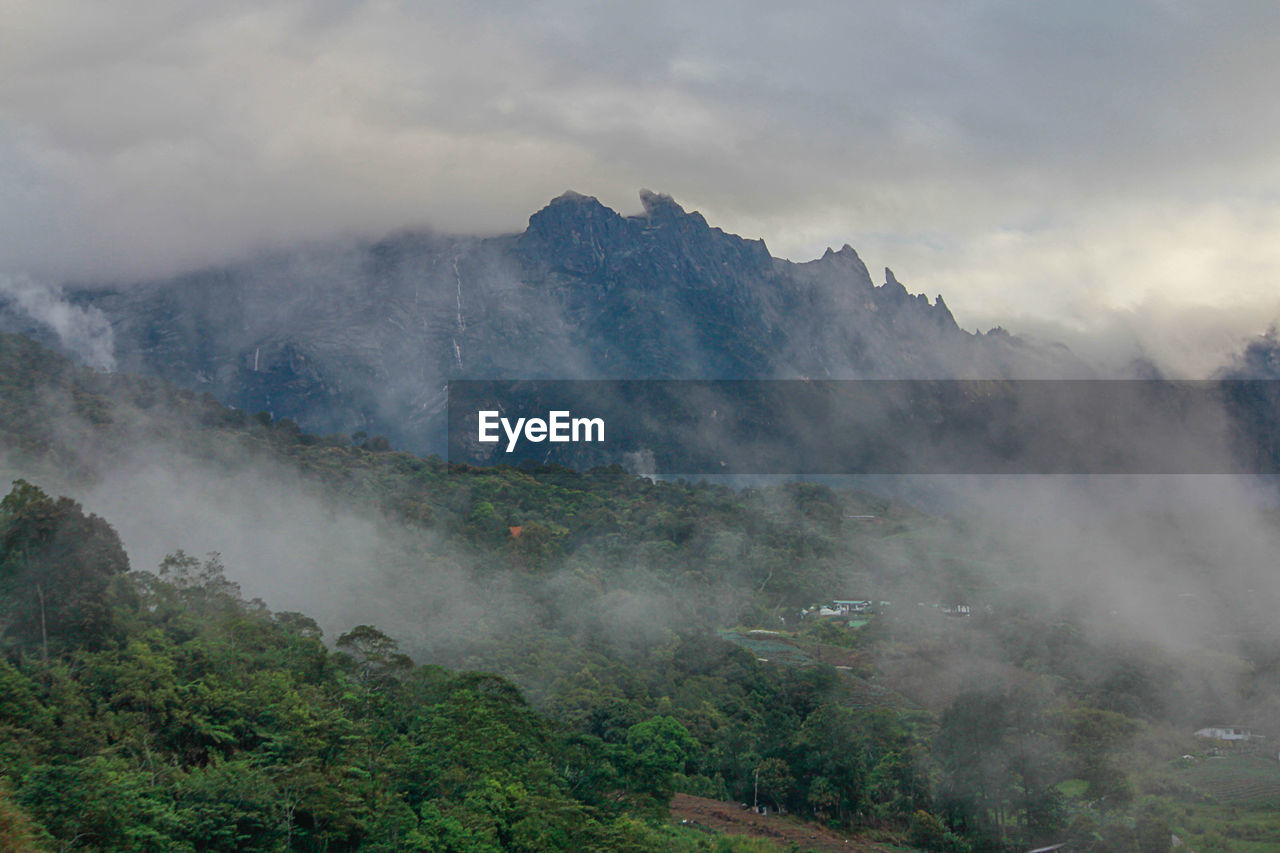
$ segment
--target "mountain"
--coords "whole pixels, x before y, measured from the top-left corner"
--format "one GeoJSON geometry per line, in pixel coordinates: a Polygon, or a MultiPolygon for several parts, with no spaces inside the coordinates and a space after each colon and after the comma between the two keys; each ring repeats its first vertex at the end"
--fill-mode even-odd
{"type": "MultiPolygon", "coordinates": [[[[623,216],[590,197],[569,191],[532,216],[524,233],[484,238],[409,233],[366,244],[338,244],[285,251],[166,280],[80,287],[66,291],[72,304],[109,320],[118,369],[164,378],[252,412],[264,410],[318,432],[377,432],[410,450],[437,450],[445,381],[454,378],[911,378],[1087,375],[1087,370],[1063,348],[1039,346],[995,330],[984,335],[962,331],[943,300],[912,294],[888,271],[878,287],[854,250],[847,245],[804,264],[772,257],[763,242],[725,233],[662,194],[643,191],[641,214],[623,216]]],[[[0,305],[0,329],[38,335],[40,330],[13,305],[0,305]]]]}

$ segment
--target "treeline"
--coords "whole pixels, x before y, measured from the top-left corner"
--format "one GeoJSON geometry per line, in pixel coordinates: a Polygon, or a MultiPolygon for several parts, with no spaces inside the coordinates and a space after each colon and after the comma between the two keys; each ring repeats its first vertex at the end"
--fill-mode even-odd
{"type": "Polygon", "coordinates": [[[495,675],[414,665],[391,638],[372,626],[357,626],[327,648],[314,621],[298,613],[273,613],[226,578],[218,559],[172,554],[155,573],[132,571],[109,524],[20,480],[0,504],[0,849],[486,851],[703,849],[702,842],[661,826],[673,792],[762,803],[847,827],[872,828],[932,850],[997,850],[1067,833],[1099,850],[1147,851],[1168,827],[1148,815],[1147,824],[1070,822],[1055,784],[1075,775],[1120,806],[1132,796],[1105,748],[1131,734],[1128,718],[1109,712],[1055,713],[1019,694],[971,694],[955,702],[936,726],[928,713],[862,707],[856,683],[830,667],[788,668],[761,664],[746,650],[694,630],[631,654],[524,644],[518,636],[493,661],[524,654],[523,668],[547,666],[554,677],[537,712],[511,683],[495,675]],[[1075,739],[1072,750],[1058,749],[1064,730],[1075,739]]]}
{"type": "Polygon", "coordinates": [[[833,669],[782,670],[760,666],[748,653],[704,634],[692,633],[650,658],[634,659],[630,669],[588,665],[557,687],[547,715],[536,713],[509,682],[496,676],[415,666],[391,638],[372,626],[358,626],[326,649],[315,621],[296,613],[272,613],[259,601],[245,601],[214,556],[202,561],[178,552],[152,573],[132,571],[111,527],[75,504],[20,480],[0,504],[0,715],[4,808],[16,817],[6,842],[20,850],[19,836],[97,850],[677,850],[644,819],[661,818],[674,790],[743,798],[749,779],[762,802],[850,822],[855,816],[893,822],[927,802],[927,781],[917,773],[919,744],[892,714],[856,714],[833,669]]]}
{"type": "MultiPolygon", "coordinates": [[[[324,645],[314,621],[246,601],[213,562],[178,555],[155,574],[132,572],[110,528],[73,504],[21,484],[6,500],[0,637],[17,705],[0,703],[3,748],[0,830],[96,849],[673,849],[693,843],[656,823],[672,791],[760,803],[933,851],[1007,851],[1070,840],[1083,850],[1128,853],[1167,849],[1172,814],[1151,797],[1176,790],[1143,773],[1187,748],[1178,741],[1149,745],[1211,699],[1205,667],[1097,638],[1042,605],[987,537],[882,498],[799,483],[757,489],[641,480],[619,469],[469,468],[393,452],[366,436],[308,436],[290,422],[228,409],[211,398],[150,380],[88,372],[20,338],[0,335],[0,445],[19,461],[93,480],[109,453],[182,454],[220,465],[302,473],[288,484],[336,509],[381,518],[390,556],[420,570],[424,589],[435,567],[450,560],[495,595],[486,630],[431,633],[403,651],[455,670],[485,670],[512,680],[413,666],[390,638],[366,626],[324,645]],[[854,650],[857,672],[766,663],[715,635],[731,625],[803,632],[797,641],[854,650]],[[800,623],[798,607],[842,594],[876,595],[906,603],[861,629],[800,623]],[[866,701],[867,678],[884,677],[887,661],[914,668],[924,686],[907,703],[888,708],[866,701]],[[965,690],[927,702],[928,682],[948,660],[974,670],[965,690]],[[994,605],[946,628],[915,600],[994,605]]],[[[421,617],[447,623],[447,603],[421,617]]],[[[382,624],[403,637],[410,625],[382,624]]]]}
{"type": "Polygon", "coordinates": [[[131,571],[107,523],[20,480],[0,508],[0,850],[325,851],[675,850],[703,849],[644,820],[663,813],[677,778],[699,747],[682,725],[661,714],[629,722],[609,740],[555,723],[534,712],[510,683],[493,675],[414,665],[384,633],[359,625],[327,649],[313,620],[298,613],[272,613],[259,601],[245,601],[217,560],[174,554],[155,573],[131,571]]]}

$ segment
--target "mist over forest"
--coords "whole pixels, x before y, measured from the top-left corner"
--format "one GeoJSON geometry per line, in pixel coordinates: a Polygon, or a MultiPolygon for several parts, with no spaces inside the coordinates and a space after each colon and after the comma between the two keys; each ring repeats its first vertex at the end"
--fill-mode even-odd
{"type": "Polygon", "coordinates": [[[427,4],[310,0],[189,4],[41,2],[6,6],[0,34],[0,853],[1176,853],[1267,853],[1280,849],[1280,297],[1277,6],[1149,0],[1055,4],[857,3],[427,4]],[[560,414],[588,430],[585,440],[555,434],[560,414]]]}
{"type": "Polygon", "coordinates": [[[0,34],[0,853],[1269,853],[1280,849],[1280,390],[1278,5],[1142,0],[1017,3],[428,3],[307,0],[192,3],[6,3],[0,34]],[[558,441],[555,413],[571,410],[603,441],[558,441]],[[483,435],[481,410],[513,427],[505,445],[483,435]]]}
{"type": "MultiPolygon", "coordinates": [[[[755,843],[663,821],[704,801],[752,802],[858,838],[865,849],[1018,850],[1062,842],[1080,850],[1228,849],[1272,836],[1267,798],[1280,794],[1280,770],[1266,763],[1265,735],[1280,729],[1276,494],[1270,477],[1161,474],[682,479],[641,477],[617,465],[578,470],[533,462],[480,468],[399,449],[430,450],[427,425],[441,415],[443,381],[469,375],[738,378],[1153,378],[1160,365],[1090,365],[1055,344],[960,330],[942,300],[911,296],[890,272],[878,288],[849,247],[805,266],[783,261],[650,193],[643,216],[623,218],[581,195],[558,198],[519,236],[474,240],[408,235],[373,244],[285,253],[168,281],[85,289],[8,282],[4,334],[0,472],[15,485],[4,506],[6,675],[32,703],[10,711],[5,800],[18,850],[78,837],[90,849],[712,849],[755,843]],[[480,694],[554,735],[502,735],[539,742],[555,768],[535,782],[477,758],[479,747],[419,739],[480,694]],[[272,746],[253,707],[283,702],[239,670],[262,665],[338,699],[313,698],[355,727],[342,750],[314,764],[314,745],[272,746]],[[143,643],[179,683],[238,691],[250,704],[177,705],[202,722],[180,738],[145,691],[129,700],[96,673],[140,668],[143,643]],[[123,823],[64,801],[123,779],[142,786],[123,823]],[[59,740],[57,689],[76,692],[84,742],[59,740]],[[59,532],[85,523],[117,548],[110,567],[59,532]],[[230,770],[254,780],[256,801],[210,794],[230,770]],[[248,626],[282,646],[266,664],[235,640],[248,626]],[[1193,734],[1217,725],[1252,733],[1253,740],[1215,742],[1193,734]],[[149,734],[120,756],[120,713],[149,734]],[[501,691],[475,694],[466,671],[493,672],[501,691]],[[72,782],[51,782],[69,762],[98,768],[72,782]],[[202,836],[200,820],[238,828],[220,841],[202,836]],[[500,802],[477,799],[488,784],[518,786],[500,802]],[[148,751],[165,745],[166,772],[146,770],[148,751]]],[[[1236,411],[1231,441],[1192,448],[1212,466],[1239,457],[1241,440],[1269,459],[1273,408],[1265,396],[1236,411]]],[[[1215,378],[1268,378],[1275,341],[1262,336],[1222,365],[1215,378]]],[[[1148,458],[1185,452],[1151,429],[1137,435],[1148,458]]],[[[1080,411],[1080,424],[1116,413],[1080,411]]]]}

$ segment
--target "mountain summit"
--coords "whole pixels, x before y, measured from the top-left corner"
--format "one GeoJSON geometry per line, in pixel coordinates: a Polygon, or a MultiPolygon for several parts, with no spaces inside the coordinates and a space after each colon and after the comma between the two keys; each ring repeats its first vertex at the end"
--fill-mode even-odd
{"type": "MultiPolygon", "coordinates": [[[[1011,336],[979,336],[960,329],[941,297],[914,295],[886,269],[884,283],[876,286],[856,252],[848,245],[805,264],[772,257],[763,241],[726,233],[663,193],[641,191],[642,213],[624,216],[586,195],[568,191],[532,215],[523,233],[486,238],[407,233],[373,243],[284,251],[166,280],[80,289],[69,295],[82,309],[101,311],[112,325],[119,369],[164,377],[250,411],[265,410],[315,431],[376,431],[413,450],[435,449],[426,428],[444,407],[444,383],[451,378],[886,378],[1042,376],[1080,371],[1064,351],[1040,349],[1011,336]]],[[[0,306],[0,327],[39,335],[40,330],[10,307],[0,306]]]]}

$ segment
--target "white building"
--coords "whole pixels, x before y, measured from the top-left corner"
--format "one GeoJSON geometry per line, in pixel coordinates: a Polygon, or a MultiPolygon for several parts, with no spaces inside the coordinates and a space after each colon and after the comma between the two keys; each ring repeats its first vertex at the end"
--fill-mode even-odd
{"type": "Polygon", "coordinates": [[[1252,736],[1251,730],[1246,728],[1219,726],[1201,728],[1195,732],[1195,736],[1225,741],[1248,741],[1252,736]]]}
{"type": "Polygon", "coordinates": [[[846,615],[867,613],[871,608],[873,603],[869,600],[834,600],[829,606],[834,609],[837,614],[846,615]]]}

